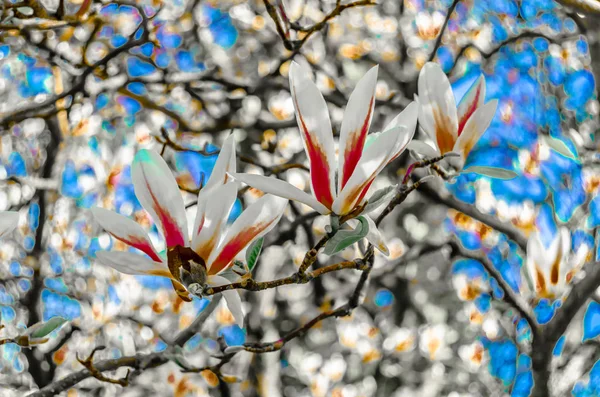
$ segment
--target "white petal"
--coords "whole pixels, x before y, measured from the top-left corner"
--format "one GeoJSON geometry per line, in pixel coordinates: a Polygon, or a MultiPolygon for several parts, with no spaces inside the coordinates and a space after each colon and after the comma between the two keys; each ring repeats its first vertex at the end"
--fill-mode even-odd
{"type": "MultiPolygon", "coordinates": [[[[233,316],[237,325],[242,329],[244,325],[244,315],[242,307],[242,303],[241,298],[237,290],[228,290],[221,292],[225,299],[227,307],[233,316]]],[[[230,284],[230,281],[223,277],[214,275],[208,277],[208,283],[213,287],[221,286],[230,284]]]]}
{"type": "Polygon", "coordinates": [[[172,278],[168,268],[164,262],[156,262],[143,256],[129,252],[113,251],[98,251],[96,254],[97,258],[101,263],[114,269],[122,273],[133,275],[154,275],[172,278]]]}
{"type": "Polygon", "coordinates": [[[306,152],[310,160],[311,178],[311,184],[315,198],[329,208],[336,196],[335,176],[337,166],[335,156],[333,136],[326,102],[306,70],[296,63],[292,62],[289,73],[291,93],[296,111],[296,116],[306,152]]]}
{"type": "Polygon", "coordinates": [[[19,213],[15,211],[0,211],[0,238],[5,236],[15,230],[18,225],[19,221],[19,213]]]}
{"type": "MultiPolygon", "coordinates": [[[[228,178],[227,175],[236,172],[236,152],[234,135],[230,134],[225,140],[216,161],[210,177],[204,186],[207,190],[214,186],[226,183],[228,178]]],[[[200,191],[204,190],[204,188],[200,191]]]]}
{"type": "Polygon", "coordinates": [[[211,275],[217,274],[229,266],[238,253],[240,252],[254,240],[262,236],[272,229],[280,219],[287,204],[288,200],[270,195],[265,195],[247,208],[236,220],[227,231],[220,243],[217,249],[213,250],[207,262],[207,266],[211,275]]]}
{"type": "Polygon", "coordinates": [[[235,179],[263,192],[272,194],[281,197],[303,203],[314,209],[321,214],[325,215],[330,213],[331,211],[317,200],[311,195],[297,188],[289,183],[273,177],[266,177],[261,175],[236,173],[232,175],[235,179]]]}
{"type": "Polygon", "coordinates": [[[396,128],[400,128],[396,138],[396,142],[394,148],[390,154],[390,158],[388,159],[388,163],[398,157],[412,140],[416,129],[419,107],[416,102],[412,102],[392,121],[386,130],[396,128]]]}
{"type": "Polygon", "coordinates": [[[179,245],[187,246],[189,241],[188,237],[187,220],[183,199],[176,181],[171,171],[166,163],[158,153],[147,150],[140,150],[135,157],[131,172],[135,194],[142,205],[150,214],[157,224],[161,226],[168,247],[179,245]]]}
{"type": "Polygon", "coordinates": [[[339,144],[338,175],[338,191],[341,191],[346,181],[349,179],[361,156],[373,115],[375,103],[375,93],[377,78],[378,67],[376,66],[368,71],[358,83],[351,95],[345,110],[341,128],[339,144]]]}
{"type": "Polygon", "coordinates": [[[141,226],[132,220],[124,216],[112,211],[97,207],[90,208],[90,210],[94,218],[104,230],[119,240],[131,246],[140,250],[148,255],[153,261],[161,261],[160,257],[148,236],[141,226]]]}
{"type": "Polygon", "coordinates": [[[408,149],[413,151],[419,155],[429,158],[438,157],[440,154],[437,148],[435,148],[430,144],[420,141],[416,140],[412,140],[407,146],[408,149]]]}
{"type": "Polygon", "coordinates": [[[213,188],[210,193],[210,200],[206,201],[205,208],[205,214],[202,227],[200,233],[194,236],[191,248],[202,258],[206,261],[212,250],[216,247],[219,242],[222,232],[227,224],[230,212],[237,197],[237,187],[235,183],[229,183],[213,188]]]}
{"type": "Polygon", "coordinates": [[[423,111],[419,116],[419,122],[423,128],[427,133],[432,134],[437,128],[436,124],[442,120],[436,120],[438,114],[446,118],[451,125],[446,126],[456,139],[457,134],[458,120],[456,109],[456,101],[449,81],[441,67],[437,63],[431,62],[427,62],[421,71],[418,82],[419,90],[419,103],[423,111]]]}
{"type": "Polygon", "coordinates": [[[545,269],[547,268],[546,261],[545,249],[539,235],[537,232],[533,232],[530,236],[527,243],[527,269],[530,278],[533,283],[534,287],[538,284],[538,270],[544,279],[546,284],[548,281],[547,275],[545,269]]]}
{"type": "Polygon", "coordinates": [[[373,143],[366,148],[355,170],[345,186],[336,199],[333,205],[333,212],[339,215],[344,215],[351,211],[359,202],[364,196],[365,190],[369,188],[370,184],[379,172],[383,169],[395,148],[397,140],[397,135],[402,131],[402,127],[397,127],[384,132],[379,135],[373,143]]]}
{"type": "Polygon", "coordinates": [[[466,159],[471,150],[477,143],[489,126],[495,114],[498,102],[496,99],[494,99],[477,109],[467,121],[463,129],[454,146],[454,151],[463,155],[463,158],[466,159]]]}

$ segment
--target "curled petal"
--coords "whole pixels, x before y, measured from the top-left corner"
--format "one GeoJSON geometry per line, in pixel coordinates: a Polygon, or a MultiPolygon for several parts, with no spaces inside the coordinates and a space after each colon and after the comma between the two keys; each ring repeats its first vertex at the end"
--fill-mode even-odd
{"type": "Polygon", "coordinates": [[[247,208],[242,213],[230,227],[216,250],[213,250],[207,262],[209,275],[213,275],[217,274],[229,266],[235,257],[255,239],[261,237],[273,228],[280,219],[287,204],[287,200],[271,195],[265,195],[247,208]]]}
{"type": "Polygon", "coordinates": [[[210,195],[210,199],[205,204],[205,213],[202,227],[200,233],[194,236],[191,248],[202,258],[206,260],[219,241],[222,232],[227,223],[230,212],[237,197],[237,184],[233,183],[227,183],[227,184],[213,188],[210,195]]]}
{"type": "Polygon", "coordinates": [[[442,154],[452,150],[458,135],[458,119],[455,99],[448,79],[438,64],[430,62],[425,64],[420,73],[418,81],[419,101],[420,108],[419,115],[419,122],[421,126],[437,144],[442,154]]]}
{"type": "MultiPolygon", "coordinates": [[[[241,328],[243,328],[244,322],[244,316],[242,306],[242,302],[238,291],[234,290],[229,290],[221,292],[226,301],[227,307],[233,316],[237,325],[241,328]]],[[[215,287],[230,284],[230,281],[225,278],[225,277],[213,275],[208,278],[208,282],[211,286],[215,287]]]]}
{"type": "Polygon", "coordinates": [[[246,184],[254,188],[273,195],[300,202],[307,205],[323,215],[329,214],[332,211],[326,207],[309,194],[297,188],[289,183],[273,177],[266,177],[261,175],[249,174],[233,174],[232,176],[237,180],[246,184]]]}
{"type": "Polygon", "coordinates": [[[349,179],[361,156],[364,146],[373,114],[375,102],[375,91],[377,80],[378,67],[376,65],[366,73],[364,77],[360,80],[351,95],[345,110],[340,132],[338,170],[340,175],[338,178],[338,191],[340,191],[349,179]]]}
{"type": "Polygon", "coordinates": [[[115,212],[94,206],[91,211],[94,218],[104,230],[119,240],[135,248],[140,250],[149,256],[153,261],[160,262],[162,261],[160,257],[149,238],[147,234],[139,224],[128,218],[115,212]]]}
{"type": "Polygon", "coordinates": [[[132,168],[132,179],[136,196],[142,205],[162,228],[168,247],[179,245],[184,246],[188,245],[187,230],[187,221],[183,199],[179,190],[177,183],[165,161],[158,153],[143,149],[136,154],[132,168]]]}
{"type": "Polygon", "coordinates": [[[498,102],[496,98],[476,110],[467,121],[461,134],[458,138],[454,147],[452,150],[463,155],[463,159],[466,159],[471,150],[477,143],[490,124],[495,114],[498,102]]]}
{"type": "Polygon", "coordinates": [[[458,106],[458,135],[460,136],[463,129],[467,121],[479,107],[483,106],[485,98],[486,90],[485,80],[482,74],[479,77],[469,89],[463,97],[458,106]]]}
{"type": "Polygon", "coordinates": [[[99,261],[105,265],[113,268],[121,273],[133,275],[152,275],[173,278],[168,268],[165,263],[153,261],[143,256],[129,252],[113,251],[98,251],[96,254],[99,261]]]}
{"type": "Polygon", "coordinates": [[[306,70],[293,61],[289,71],[291,93],[295,107],[298,124],[303,140],[303,144],[310,161],[311,184],[315,197],[320,202],[330,209],[335,197],[335,176],[336,164],[332,131],[326,102],[306,70]]]}
{"type": "Polygon", "coordinates": [[[15,211],[0,211],[0,238],[5,236],[13,231],[18,226],[19,218],[19,213],[15,211]]]}

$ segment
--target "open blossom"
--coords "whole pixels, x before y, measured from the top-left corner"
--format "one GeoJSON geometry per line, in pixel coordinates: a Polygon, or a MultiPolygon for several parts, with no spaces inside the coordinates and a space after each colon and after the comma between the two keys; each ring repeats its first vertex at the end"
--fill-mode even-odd
{"type": "Polygon", "coordinates": [[[420,73],[418,81],[419,125],[433,141],[433,147],[426,143],[418,141],[412,141],[409,147],[418,153],[430,157],[434,157],[452,152],[459,154],[463,164],[468,155],[490,124],[496,111],[498,101],[494,99],[484,104],[486,87],[483,75],[478,78],[463,97],[457,107],[449,80],[438,64],[430,62],[425,64],[420,73]]]}
{"type": "MultiPolygon", "coordinates": [[[[237,184],[229,182],[227,173],[235,171],[235,148],[232,135],[226,141],[220,153],[210,178],[198,196],[197,212],[190,242],[184,202],[176,181],[166,163],[157,152],[142,150],[137,153],[132,168],[132,178],[136,196],[144,208],[156,222],[165,238],[166,252],[158,252],[141,226],[125,216],[100,208],[93,208],[92,212],[97,222],[115,238],[143,252],[148,256],[127,252],[100,251],[96,255],[101,262],[127,274],[145,274],[162,276],[170,278],[176,291],[183,300],[190,301],[186,286],[193,284],[217,286],[231,283],[221,273],[232,265],[233,259],[254,240],[275,227],[288,201],[268,194],[262,197],[244,211],[231,226],[227,227],[227,219],[237,197],[237,184]]],[[[223,291],[228,308],[234,316],[238,325],[243,326],[243,315],[240,296],[237,291],[223,291]]]]}
{"type": "Polygon", "coordinates": [[[535,296],[538,298],[560,298],[573,277],[585,262],[589,253],[589,249],[586,245],[582,245],[574,254],[571,250],[571,238],[569,230],[562,226],[551,242],[549,247],[545,247],[538,232],[534,232],[529,238],[527,246],[527,260],[526,265],[529,276],[535,289],[535,296]]]}
{"type": "Polygon", "coordinates": [[[4,237],[12,232],[18,226],[19,218],[19,213],[15,211],[0,211],[0,238],[4,237]]]}
{"type": "Polygon", "coordinates": [[[371,68],[358,83],[349,100],[341,126],[339,146],[339,155],[336,159],[334,140],[326,102],[306,70],[293,61],[290,67],[290,87],[298,124],[310,165],[310,171],[312,194],[307,193],[286,182],[274,178],[248,174],[233,174],[236,179],[260,190],[303,203],[311,207],[323,215],[331,213],[342,216],[359,209],[367,200],[366,195],[373,181],[386,165],[401,154],[414,135],[418,113],[418,106],[413,102],[389,124],[381,133],[368,135],[369,128],[374,110],[378,67],[371,68]]]}

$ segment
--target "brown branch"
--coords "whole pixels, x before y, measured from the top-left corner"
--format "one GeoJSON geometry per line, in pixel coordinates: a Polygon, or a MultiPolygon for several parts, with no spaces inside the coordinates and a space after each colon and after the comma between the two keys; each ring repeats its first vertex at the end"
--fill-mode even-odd
{"type": "Polygon", "coordinates": [[[460,0],[453,0],[453,1],[449,8],[443,24],[441,28],[438,36],[434,45],[433,51],[430,54],[428,58],[428,62],[433,61],[442,43],[443,37],[450,19],[454,11],[460,0]]]}
{"type": "Polygon", "coordinates": [[[92,351],[88,357],[84,360],[80,359],[78,355],[76,357],[79,362],[89,371],[92,376],[102,382],[117,384],[125,387],[129,385],[129,379],[130,371],[129,369],[125,377],[121,379],[117,379],[109,378],[103,375],[101,371],[96,368],[93,363],[93,357],[97,351],[104,350],[106,346],[96,346],[92,351]]]}

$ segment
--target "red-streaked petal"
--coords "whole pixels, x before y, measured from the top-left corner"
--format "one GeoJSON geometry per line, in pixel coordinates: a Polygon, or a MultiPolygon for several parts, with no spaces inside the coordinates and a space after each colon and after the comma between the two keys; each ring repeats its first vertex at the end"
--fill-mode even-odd
{"type": "MultiPolygon", "coordinates": [[[[229,290],[221,292],[225,300],[227,307],[233,316],[237,325],[241,328],[243,328],[244,322],[244,315],[242,307],[242,302],[238,290],[229,290]]],[[[214,275],[208,277],[208,283],[213,287],[221,286],[230,284],[231,282],[224,277],[220,276],[214,275]]]]}
{"type": "Polygon", "coordinates": [[[253,240],[262,236],[272,229],[280,219],[287,204],[288,200],[270,195],[265,195],[247,208],[236,220],[230,227],[216,250],[213,250],[207,264],[210,276],[217,274],[229,266],[236,255],[249,245],[253,240]]]}
{"type": "Polygon", "coordinates": [[[418,81],[419,99],[419,121],[420,125],[425,131],[437,144],[442,154],[451,151],[458,136],[458,122],[456,104],[452,90],[448,79],[438,64],[430,62],[425,64],[420,73],[418,81]]]}
{"type": "Polygon", "coordinates": [[[296,116],[303,141],[310,163],[311,183],[314,194],[318,201],[330,209],[335,197],[335,174],[336,164],[332,131],[326,102],[306,70],[296,63],[292,62],[289,73],[291,94],[296,112],[296,116]]]}
{"type": "Polygon", "coordinates": [[[154,247],[147,234],[139,224],[128,218],[115,212],[94,206],[91,211],[94,218],[103,229],[117,239],[145,253],[154,261],[161,262],[162,260],[154,247]]]}
{"type": "Polygon", "coordinates": [[[358,203],[359,205],[359,199],[365,195],[365,191],[370,185],[375,177],[384,167],[391,157],[397,142],[397,135],[402,131],[402,127],[396,127],[380,134],[373,143],[368,146],[365,150],[351,177],[336,199],[333,205],[333,212],[339,215],[343,215],[353,210],[358,203]]]}
{"type": "Polygon", "coordinates": [[[215,247],[219,242],[223,230],[227,223],[230,212],[237,197],[237,184],[233,183],[227,183],[227,184],[213,188],[210,193],[210,198],[205,205],[205,213],[203,225],[200,233],[193,238],[192,244],[191,248],[202,258],[206,261],[215,247]]]}
{"type": "Polygon", "coordinates": [[[0,211],[0,238],[5,236],[15,230],[18,225],[19,221],[19,213],[14,211],[0,211]]]}
{"type": "Polygon", "coordinates": [[[340,132],[338,168],[338,192],[341,191],[350,177],[360,159],[373,115],[375,100],[375,93],[377,78],[378,67],[376,66],[367,72],[358,83],[351,95],[345,110],[340,132]]]}
{"type": "Polygon", "coordinates": [[[309,194],[286,182],[273,177],[266,177],[261,175],[249,174],[236,174],[231,175],[237,180],[263,192],[288,199],[300,202],[307,205],[323,215],[329,214],[332,211],[326,207],[309,194]]]}
{"type": "Polygon", "coordinates": [[[479,77],[469,89],[459,103],[457,112],[458,114],[458,136],[460,136],[468,119],[471,117],[477,108],[481,107],[484,103],[486,91],[485,79],[482,74],[479,77]]]}
{"type": "Polygon", "coordinates": [[[452,151],[454,151],[462,155],[464,160],[466,159],[471,150],[477,143],[485,131],[486,131],[495,115],[498,101],[494,99],[477,109],[468,120],[452,151]]]}
{"type": "Polygon", "coordinates": [[[144,149],[139,151],[135,157],[131,172],[135,194],[141,204],[161,227],[168,247],[179,245],[186,246],[189,241],[187,235],[187,219],[183,200],[176,181],[166,163],[158,153],[144,149]]]}
{"type": "Polygon", "coordinates": [[[98,260],[105,265],[113,268],[121,273],[133,275],[153,275],[173,278],[168,268],[165,263],[153,261],[143,256],[129,252],[113,251],[98,251],[96,254],[98,260]]]}

